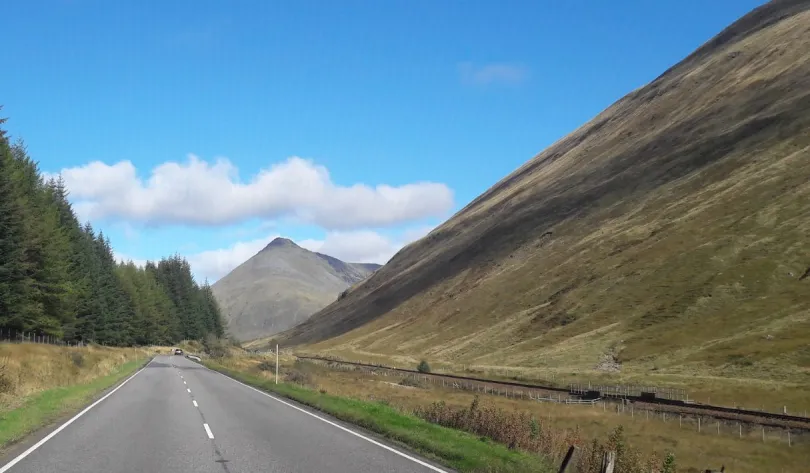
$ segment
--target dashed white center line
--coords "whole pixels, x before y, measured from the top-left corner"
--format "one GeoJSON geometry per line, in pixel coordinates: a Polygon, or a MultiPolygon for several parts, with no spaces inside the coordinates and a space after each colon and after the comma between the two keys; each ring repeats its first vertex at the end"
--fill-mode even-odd
{"type": "Polygon", "coordinates": [[[198,407],[198,404],[196,400],[193,400],[193,403],[194,407],[198,407]]]}
{"type": "Polygon", "coordinates": [[[188,387],[187,390],[187,392],[191,393],[191,391],[188,387]]]}
{"type": "Polygon", "coordinates": [[[187,382],[186,381],[182,381],[185,383],[183,384],[187,384],[187,382]]]}
{"type": "Polygon", "coordinates": [[[206,432],[209,438],[210,439],[214,439],[213,433],[207,423],[205,423],[203,424],[206,432]]]}

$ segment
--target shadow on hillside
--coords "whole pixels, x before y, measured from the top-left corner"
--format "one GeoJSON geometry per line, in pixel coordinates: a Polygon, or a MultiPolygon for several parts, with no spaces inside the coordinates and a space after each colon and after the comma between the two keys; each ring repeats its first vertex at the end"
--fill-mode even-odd
{"type": "MultiPolygon", "coordinates": [[[[610,115],[543,152],[517,174],[502,181],[453,217],[457,224],[454,228],[442,229],[404,249],[356,290],[288,332],[287,344],[313,343],[343,334],[361,326],[394,309],[404,301],[465,270],[498,261],[567,219],[584,217],[619,203],[611,213],[622,211],[655,189],[705,169],[727,158],[736,167],[757,157],[757,151],[799,136],[810,127],[810,71],[800,66],[767,81],[749,81],[746,88],[735,94],[722,97],[706,96],[699,102],[683,104],[677,99],[681,76],[664,77],[622,99],[610,115]],[[601,165],[585,165],[578,171],[555,180],[545,187],[523,190],[522,201],[515,205],[516,199],[506,199],[491,206],[483,216],[458,220],[459,215],[487,202],[495,193],[508,191],[510,186],[554,160],[563,159],[576,146],[598,134],[605,139],[591,152],[586,151],[576,158],[601,165]],[[645,134],[626,127],[629,118],[640,106],[660,98],[659,88],[674,95],[661,100],[669,100],[657,109],[651,131],[645,134]],[[676,110],[685,116],[684,110],[692,112],[687,120],[667,122],[676,110]]],[[[782,2],[789,9],[769,9],[777,20],[798,8],[797,2],[782,2]]],[[[749,29],[756,31],[758,25],[774,23],[760,13],[749,29]]],[[[706,79],[721,80],[719,69],[702,73],[706,79]]],[[[723,179],[728,170],[717,168],[709,181],[723,179]]],[[[738,68],[745,64],[734,62],[732,66],[738,68]]],[[[728,56],[724,60],[733,61],[737,56],[728,56]]],[[[807,1],[800,10],[808,9],[807,1]]],[[[726,30],[717,37],[730,34],[726,30]]]]}

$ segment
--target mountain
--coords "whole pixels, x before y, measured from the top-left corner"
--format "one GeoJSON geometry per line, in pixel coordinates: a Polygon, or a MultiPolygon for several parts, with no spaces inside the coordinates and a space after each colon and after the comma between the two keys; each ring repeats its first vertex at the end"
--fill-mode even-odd
{"type": "Polygon", "coordinates": [[[631,367],[685,372],[692,368],[724,375],[756,370],[766,376],[808,376],[810,369],[810,162],[810,1],[773,1],[744,16],[646,86],[633,91],[504,178],[424,238],[404,248],[374,275],[303,323],[277,337],[285,344],[338,354],[377,354],[410,359],[421,357],[490,366],[593,368],[607,357],[631,367]]]}
{"type": "Polygon", "coordinates": [[[337,298],[340,293],[365,278],[380,266],[375,264],[346,263],[330,256],[309,251],[284,238],[276,238],[258,253],[214,284],[212,290],[228,323],[230,333],[238,339],[245,340],[270,335],[289,328],[302,321],[337,298]]]}

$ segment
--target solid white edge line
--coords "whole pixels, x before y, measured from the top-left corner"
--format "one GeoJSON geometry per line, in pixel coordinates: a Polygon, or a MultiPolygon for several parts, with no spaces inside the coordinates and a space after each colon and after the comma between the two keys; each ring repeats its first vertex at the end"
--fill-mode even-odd
{"type": "Polygon", "coordinates": [[[338,424],[285,401],[275,396],[239,381],[217,371],[208,369],[228,379],[244,386],[263,395],[275,400],[287,406],[297,410],[362,439],[414,462],[439,473],[450,473],[446,471],[388,446],[377,441],[338,424]]]}
{"type": "Polygon", "coordinates": [[[209,439],[214,439],[214,436],[208,424],[207,423],[203,423],[204,427],[209,439]]]}
{"type": "Polygon", "coordinates": [[[154,361],[154,358],[142,368],[128,378],[108,393],[74,416],[45,437],[6,464],[0,467],[0,473],[4,473],[44,444],[87,412],[113,394],[141,372],[154,361]]]}
{"type": "Polygon", "coordinates": [[[193,400],[193,403],[194,407],[198,407],[198,404],[196,400],[193,400]]]}

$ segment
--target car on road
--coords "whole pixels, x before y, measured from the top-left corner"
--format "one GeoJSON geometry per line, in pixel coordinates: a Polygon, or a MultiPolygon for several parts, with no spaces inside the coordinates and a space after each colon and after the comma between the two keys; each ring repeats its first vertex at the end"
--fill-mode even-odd
{"type": "Polygon", "coordinates": [[[182,349],[176,348],[174,351],[174,355],[183,355],[183,353],[182,349]]]}

